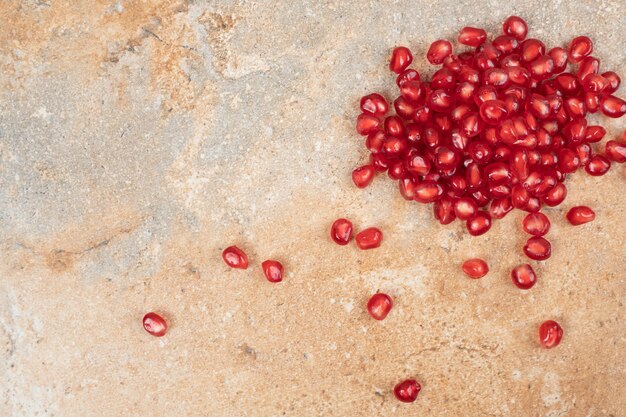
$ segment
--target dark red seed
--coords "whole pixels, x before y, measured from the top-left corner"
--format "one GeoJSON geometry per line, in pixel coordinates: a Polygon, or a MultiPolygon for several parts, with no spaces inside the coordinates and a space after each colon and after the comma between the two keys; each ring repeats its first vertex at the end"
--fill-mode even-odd
{"type": "Polygon", "coordinates": [[[466,222],[466,226],[470,234],[474,236],[478,236],[484,234],[490,229],[491,225],[491,217],[488,212],[480,211],[471,218],[466,222]]]}
{"type": "Polygon", "coordinates": [[[355,237],[356,244],[359,249],[365,250],[377,248],[379,247],[383,239],[383,234],[379,229],[374,227],[370,227],[359,232],[355,237]]]}
{"type": "Polygon", "coordinates": [[[280,262],[272,260],[267,260],[262,263],[262,268],[265,276],[268,281],[274,283],[281,282],[283,278],[284,270],[283,266],[280,262]]]}
{"type": "Polygon", "coordinates": [[[562,338],[563,334],[563,330],[557,322],[552,320],[548,320],[541,324],[539,331],[539,336],[540,344],[545,348],[553,348],[557,346],[560,342],[562,338]]]}
{"type": "Polygon", "coordinates": [[[601,176],[605,174],[609,169],[611,164],[609,160],[605,157],[601,155],[596,155],[591,158],[589,162],[585,167],[586,172],[590,175],[595,176],[601,176]]]}
{"type": "Polygon", "coordinates": [[[608,82],[609,83],[607,87],[605,87],[604,93],[609,94],[611,94],[615,92],[619,88],[621,81],[619,75],[612,71],[608,71],[601,74],[608,82]]]}
{"type": "Polygon", "coordinates": [[[591,41],[588,37],[584,36],[580,36],[573,39],[570,43],[568,53],[570,62],[574,63],[578,63],[585,57],[589,55],[593,50],[593,45],[591,41]]]}
{"type": "Polygon", "coordinates": [[[510,16],[504,21],[503,26],[503,33],[516,39],[521,41],[525,39],[528,31],[527,23],[521,17],[515,16],[510,16]]]}
{"type": "Polygon", "coordinates": [[[511,197],[506,197],[498,199],[493,199],[489,208],[489,213],[492,218],[499,219],[503,218],[507,214],[513,209],[511,197]]]}
{"type": "Polygon", "coordinates": [[[599,103],[599,107],[603,114],[609,117],[614,118],[618,118],[623,116],[626,112],[626,101],[620,98],[616,97],[612,95],[602,95],[599,103]]]}
{"type": "Polygon", "coordinates": [[[530,237],[523,248],[525,254],[530,258],[536,260],[544,260],[548,259],[551,255],[551,245],[549,241],[542,237],[530,237]]]}
{"type": "Polygon", "coordinates": [[[444,59],[449,56],[452,52],[452,46],[450,42],[446,40],[437,40],[431,44],[427,53],[427,59],[431,64],[436,65],[443,63],[444,59]]]}
{"type": "Polygon", "coordinates": [[[467,27],[463,27],[460,32],[458,38],[459,43],[469,46],[476,47],[480,45],[486,41],[487,36],[485,30],[479,28],[467,27]]]}
{"type": "Polygon", "coordinates": [[[377,320],[384,320],[392,308],[393,304],[392,298],[386,294],[382,293],[375,293],[369,300],[367,304],[367,309],[369,313],[373,318],[377,320]]]}
{"type": "Polygon", "coordinates": [[[352,173],[352,179],[355,185],[359,188],[364,188],[368,186],[372,181],[374,177],[375,171],[373,165],[365,165],[355,169],[352,173]]]}
{"type": "Polygon", "coordinates": [[[542,236],[549,232],[550,226],[550,222],[548,218],[545,214],[541,213],[530,213],[524,218],[523,223],[523,228],[525,232],[535,236],[542,236]]]}
{"type": "Polygon", "coordinates": [[[534,286],[537,280],[536,274],[532,267],[528,264],[521,264],[513,269],[511,273],[512,282],[520,289],[528,290],[534,286]]]}
{"type": "Polygon", "coordinates": [[[605,153],[608,158],[613,161],[620,163],[626,162],[626,144],[622,142],[619,142],[615,140],[611,140],[606,143],[605,148],[605,153]]]}
{"type": "Polygon", "coordinates": [[[431,180],[426,180],[416,185],[415,190],[415,201],[422,203],[430,203],[435,201],[440,198],[443,193],[443,190],[440,184],[435,181],[431,180]]]}
{"type": "Polygon", "coordinates": [[[411,63],[413,59],[412,55],[409,49],[405,47],[401,46],[393,49],[391,58],[389,66],[390,70],[397,74],[402,73],[411,63]]]}
{"type": "Polygon", "coordinates": [[[378,130],[380,124],[380,120],[376,117],[370,114],[362,113],[357,118],[356,131],[361,135],[366,136],[378,130]]]}
{"type": "Polygon", "coordinates": [[[543,197],[543,202],[550,207],[554,207],[560,204],[565,198],[567,194],[567,189],[562,183],[558,183],[554,188],[546,193],[543,197]]]}
{"type": "Polygon", "coordinates": [[[479,258],[473,258],[463,262],[462,267],[463,272],[471,278],[476,279],[484,277],[489,271],[489,267],[485,261],[479,258]]]}
{"type": "Polygon", "coordinates": [[[364,113],[368,113],[377,117],[383,117],[387,112],[389,107],[388,103],[382,95],[375,93],[364,96],[360,99],[360,108],[364,113]]]}
{"type": "Polygon", "coordinates": [[[223,259],[227,265],[233,268],[242,269],[247,269],[248,265],[248,259],[246,254],[242,250],[235,246],[232,246],[225,248],[222,254],[223,259]]]}
{"type": "Polygon", "coordinates": [[[168,329],[167,323],[163,317],[153,312],[148,312],[143,318],[143,326],[146,331],[150,334],[156,337],[161,337],[165,335],[168,329]]]}
{"type": "Polygon", "coordinates": [[[399,401],[407,403],[415,401],[421,389],[421,385],[412,379],[408,379],[397,384],[394,388],[394,395],[399,401]]]}
{"type": "Polygon", "coordinates": [[[461,197],[454,202],[454,210],[456,217],[462,220],[468,220],[476,214],[478,210],[478,206],[475,201],[471,198],[465,197],[461,197]]]}
{"type": "Polygon", "coordinates": [[[595,219],[595,212],[590,208],[586,206],[577,206],[571,208],[568,212],[566,216],[569,222],[573,225],[579,225],[591,222],[595,219]]]}
{"type": "Polygon", "coordinates": [[[352,237],[353,227],[352,223],[348,220],[343,218],[338,219],[332,224],[330,233],[332,240],[336,243],[340,245],[347,245],[352,237]]]}
{"type": "Polygon", "coordinates": [[[412,69],[406,69],[401,74],[400,73],[396,79],[396,83],[398,87],[402,87],[403,84],[408,81],[414,80],[419,82],[420,80],[420,76],[418,72],[416,70],[412,69]]]}
{"type": "Polygon", "coordinates": [[[548,54],[552,59],[554,63],[554,72],[558,74],[559,73],[563,72],[566,67],[568,60],[568,52],[564,49],[559,47],[555,47],[550,50],[548,54]]]}

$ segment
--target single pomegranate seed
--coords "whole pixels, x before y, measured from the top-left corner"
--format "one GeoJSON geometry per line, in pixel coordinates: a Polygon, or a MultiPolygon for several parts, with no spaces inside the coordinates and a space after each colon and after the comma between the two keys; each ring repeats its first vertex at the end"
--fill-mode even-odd
{"type": "Polygon", "coordinates": [[[471,278],[476,279],[484,277],[489,271],[488,265],[484,260],[477,258],[473,258],[463,262],[462,267],[463,272],[471,278]]]}
{"type": "Polygon", "coordinates": [[[364,188],[368,186],[372,181],[374,177],[375,171],[373,165],[365,165],[355,169],[352,173],[352,179],[355,185],[359,188],[364,188]]]}
{"type": "Polygon", "coordinates": [[[611,94],[615,92],[619,88],[621,81],[620,77],[615,72],[611,71],[608,71],[601,74],[608,82],[608,84],[606,88],[605,86],[604,93],[609,94],[611,94]]]}
{"type": "Polygon", "coordinates": [[[360,99],[360,108],[364,113],[368,113],[377,117],[381,117],[385,115],[389,109],[389,105],[385,98],[382,95],[375,93],[364,96],[360,99]]]}
{"type": "Polygon", "coordinates": [[[380,120],[376,117],[370,114],[362,113],[357,118],[356,131],[361,135],[366,136],[374,132],[379,128],[380,124],[380,120]]]}
{"type": "Polygon", "coordinates": [[[597,94],[603,92],[609,85],[609,81],[601,75],[595,74],[588,74],[582,81],[582,86],[584,91],[593,93],[597,94]]]}
{"type": "Polygon", "coordinates": [[[593,46],[592,42],[588,37],[584,36],[580,36],[573,39],[570,43],[568,53],[570,62],[574,63],[578,63],[585,57],[591,54],[593,50],[593,46]]]}
{"type": "Polygon", "coordinates": [[[268,281],[274,283],[281,282],[283,278],[284,269],[282,264],[280,262],[272,260],[267,260],[262,263],[262,268],[265,276],[268,281]]]}
{"type": "Polygon", "coordinates": [[[503,33],[516,39],[521,41],[525,39],[528,31],[527,23],[520,17],[516,16],[510,16],[504,21],[503,26],[503,33]]]}
{"type": "Polygon", "coordinates": [[[550,50],[548,54],[552,59],[554,63],[554,73],[560,73],[564,71],[566,67],[568,60],[568,52],[564,49],[559,47],[555,47],[550,50]]]}
{"type": "Polygon", "coordinates": [[[451,223],[456,217],[454,210],[454,205],[452,201],[448,198],[443,197],[439,200],[435,201],[433,206],[435,218],[443,225],[451,223]]]}
{"type": "Polygon", "coordinates": [[[378,130],[370,134],[369,134],[366,140],[366,145],[367,149],[372,153],[370,154],[376,154],[381,152],[383,141],[384,143],[385,137],[384,132],[378,130]]]}
{"type": "Polygon", "coordinates": [[[595,212],[590,208],[586,206],[577,206],[573,207],[568,211],[567,216],[568,221],[573,225],[579,225],[587,223],[593,221],[595,218],[595,212]]]}
{"type": "Polygon", "coordinates": [[[476,203],[472,198],[462,197],[454,202],[454,210],[456,217],[462,220],[467,220],[474,216],[478,212],[478,207],[476,203]]]}
{"type": "Polygon", "coordinates": [[[414,80],[419,82],[420,80],[420,76],[418,72],[416,70],[412,69],[407,69],[400,73],[396,79],[396,84],[397,82],[398,87],[402,87],[403,84],[408,81],[414,80]]]}
{"type": "Polygon", "coordinates": [[[233,268],[242,269],[248,269],[248,259],[246,254],[242,250],[235,246],[231,246],[224,249],[222,255],[223,259],[227,265],[233,268]]]}
{"type": "Polygon", "coordinates": [[[522,289],[527,290],[533,287],[537,281],[537,277],[535,272],[532,267],[528,264],[523,264],[514,268],[511,273],[512,281],[518,288],[522,289]]]}
{"type": "Polygon", "coordinates": [[[392,308],[393,304],[392,298],[388,295],[383,293],[375,293],[369,300],[367,305],[367,309],[369,313],[373,318],[377,320],[384,320],[392,308]]]}
{"type": "Polygon", "coordinates": [[[424,176],[428,174],[431,169],[431,165],[430,161],[423,156],[415,152],[410,152],[407,156],[405,161],[407,170],[413,174],[419,176],[424,176]]]}
{"type": "Polygon", "coordinates": [[[610,165],[610,161],[602,155],[596,155],[591,158],[589,162],[585,167],[586,172],[590,175],[595,176],[601,176],[605,174],[609,171],[610,165]]]}
{"type": "Polygon", "coordinates": [[[550,222],[548,218],[545,214],[541,213],[530,213],[524,218],[523,223],[523,228],[525,232],[535,236],[542,236],[549,232],[550,226],[550,222]]]}
{"type": "Polygon", "coordinates": [[[626,144],[622,142],[619,142],[615,140],[611,140],[606,143],[605,149],[605,153],[608,158],[613,161],[620,163],[626,162],[626,144]]]}
{"type": "Polygon", "coordinates": [[[163,317],[153,312],[148,312],[143,318],[143,326],[146,331],[150,334],[156,337],[161,337],[165,335],[168,329],[167,323],[163,317]]]}
{"type": "Polygon", "coordinates": [[[400,192],[404,199],[409,200],[414,200],[415,192],[416,181],[412,178],[404,178],[399,181],[399,186],[400,192]]]}
{"type": "Polygon", "coordinates": [[[445,58],[449,56],[452,52],[452,46],[450,42],[446,40],[437,40],[431,44],[426,56],[427,56],[427,59],[431,64],[436,65],[442,64],[445,58]]]}
{"type": "Polygon", "coordinates": [[[393,49],[392,54],[390,61],[389,68],[393,73],[399,74],[403,72],[411,63],[413,59],[412,55],[409,49],[405,47],[401,46],[393,49]]]}
{"type": "Polygon", "coordinates": [[[352,237],[353,227],[352,223],[348,220],[344,218],[336,219],[332,225],[330,235],[334,242],[340,245],[347,245],[352,237]]]}
{"type": "Polygon", "coordinates": [[[525,254],[530,258],[536,260],[543,260],[548,259],[551,255],[551,245],[549,241],[542,237],[536,237],[536,236],[528,239],[523,249],[525,254]]]}
{"type": "MultiPolygon", "coordinates": [[[[537,39],[526,39],[521,45],[521,51],[520,55],[523,62],[532,62],[545,54],[545,44],[537,39]]],[[[548,54],[548,58],[552,59],[551,58],[548,54]]]]}
{"type": "Polygon", "coordinates": [[[554,63],[549,56],[541,56],[529,64],[529,70],[532,76],[536,79],[540,80],[544,79],[548,77],[554,73],[554,63]]]}
{"type": "Polygon", "coordinates": [[[493,184],[500,184],[510,182],[512,175],[508,165],[504,163],[500,162],[495,162],[485,167],[484,173],[488,181],[493,184]]]}
{"type": "Polygon", "coordinates": [[[567,194],[566,187],[561,183],[559,183],[551,190],[547,192],[543,199],[544,203],[549,206],[552,207],[558,206],[565,198],[567,194]]]}
{"type": "Polygon", "coordinates": [[[492,200],[489,210],[489,214],[490,214],[492,218],[499,219],[503,218],[507,214],[513,209],[511,197],[506,197],[492,200]]]}
{"type": "Polygon", "coordinates": [[[623,116],[626,112],[626,101],[620,98],[616,97],[612,95],[604,95],[600,97],[599,107],[603,114],[609,117],[614,118],[618,118],[623,116]]]}
{"type": "Polygon", "coordinates": [[[600,63],[598,59],[592,56],[583,58],[579,65],[578,69],[576,74],[578,78],[578,80],[582,82],[587,76],[593,74],[598,74],[599,70],[600,63]]]}
{"type": "Polygon", "coordinates": [[[479,28],[467,27],[463,27],[460,32],[458,38],[459,43],[469,46],[476,47],[482,44],[486,41],[487,36],[485,30],[479,28]]]}
{"type": "Polygon", "coordinates": [[[507,117],[508,111],[505,102],[498,100],[488,100],[483,102],[480,106],[480,115],[483,120],[487,123],[491,125],[497,125],[503,120],[507,117]]]}
{"type": "Polygon", "coordinates": [[[557,346],[560,342],[562,338],[563,334],[563,330],[557,322],[552,320],[548,320],[541,324],[539,331],[539,338],[541,345],[545,348],[553,348],[557,346]]]}
{"type": "Polygon", "coordinates": [[[484,234],[490,229],[491,225],[491,217],[488,212],[480,211],[471,218],[466,222],[466,226],[470,234],[474,236],[478,236],[484,234]]]}
{"type": "Polygon", "coordinates": [[[397,399],[402,402],[409,403],[415,401],[421,389],[421,385],[412,379],[408,379],[397,384],[394,388],[394,394],[397,399]]]}
{"type": "Polygon", "coordinates": [[[415,201],[422,203],[430,203],[435,201],[440,198],[443,193],[443,190],[440,184],[435,181],[431,180],[425,180],[417,185],[415,188],[415,201]]]}
{"type": "Polygon", "coordinates": [[[433,91],[428,100],[429,106],[434,110],[440,112],[444,112],[449,111],[453,106],[454,102],[454,98],[448,91],[441,89],[433,91]]]}
{"type": "Polygon", "coordinates": [[[378,248],[382,242],[383,236],[382,232],[378,228],[372,227],[360,231],[355,237],[356,244],[359,249],[366,250],[371,249],[378,248]]]}
{"type": "Polygon", "coordinates": [[[601,126],[588,126],[585,132],[584,141],[593,143],[601,141],[604,136],[605,136],[606,132],[606,130],[601,126]]]}
{"type": "Polygon", "coordinates": [[[579,168],[580,164],[580,160],[577,153],[569,148],[564,148],[560,150],[558,157],[558,165],[560,170],[565,173],[570,173],[575,171],[579,168]]]}

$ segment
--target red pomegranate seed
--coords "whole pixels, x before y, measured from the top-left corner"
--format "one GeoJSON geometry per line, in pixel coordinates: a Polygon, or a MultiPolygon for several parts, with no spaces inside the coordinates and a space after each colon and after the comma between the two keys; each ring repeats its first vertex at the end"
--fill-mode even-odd
{"type": "Polygon", "coordinates": [[[376,320],[384,320],[392,308],[393,304],[392,298],[388,295],[383,293],[375,293],[369,300],[367,305],[367,309],[370,315],[376,320]]]}
{"type": "Polygon", "coordinates": [[[163,317],[153,312],[148,312],[143,318],[143,326],[146,331],[150,334],[156,337],[161,337],[165,335],[168,329],[167,323],[163,317]]]}
{"type": "Polygon", "coordinates": [[[462,220],[467,220],[475,215],[478,211],[478,207],[476,203],[473,199],[466,197],[461,197],[454,202],[454,210],[456,217],[462,220]]]}
{"type": "Polygon", "coordinates": [[[605,174],[609,171],[610,165],[610,161],[602,155],[596,155],[591,158],[589,162],[585,167],[586,172],[590,175],[595,176],[601,176],[605,174]]]}
{"type": "Polygon", "coordinates": [[[435,202],[433,206],[435,218],[443,225],[451,223],[456,217],[454,210],[454,205],[451,199],[443,197],[439,200],[435,202]]]}
{"type": "Polygon", "coordinates": [[[609,117],[614,118],[618,118],[623,116],[626,112],[626,101],[620,98],[616,97],[612,95],[604,95],[600,97],[599,107],[603,114],[609,117]]]}
{"type": "Polygon", "coordinates": [[[385,115],[389,108],[388,102],[386,100],[382,95],[375,93],[364,96],[360,99],[360,108],[364,113],[368,113],[377,117],[381,117],[385,115]]]}
{"type": "Polygon", "coordinates": [[[411,63],[413,59],[412,55],[409,49],[405,47],[401,46],[393,49],[392,54],[390,61],[389,68],[393,73],[399,74],[403,72],[411,63]]]}
{"type": "Polygon", "coordinates": [[[559,73],[563,72],[566,67],[568,60],[568,52],[564,49],[559,47],[555,47],[550,50],[548,54],[552,59],[554,63],[554,72],[559,73]]]}
{"type": "Polygon", "coordinates": [[[371,249],[378,248],[382,242],[383,236],[382,232],[378,228],[372,227],[360,231],[355,237],[356,244],[359,249],[366,250],[371,249]]]}
{"type": "Polygon", "coordinates": [[[605,149],[605,153],[608,158],[613,161],[620,163],[626,162],[626,144],[615,140],[611,140],[606,143],[605,149]]]}
{"type": "MultiPolygon", "coordinates": [[[[521,45],[521,50],[520,54],[522,61],[527,62],[532,62],[545,54],[545,44],[537,39],[526,39],[521,45]]],[[[552,59],[551,58],[548,54],[548,58],[552,59]]]]}
{"type": "Polygon", "coordinates": [[[547,192],[545,196],[543,196],[543,202],[550,207],[554,207],[560,204],[565,198],[567,194],[566,187],[561,183],[559,183],[551,190],[547,192]]]}
{"type": "Polygon", "coordinates": [[[366,136],[378,130],[380,124],[380,120],[376,117],[372,115],[363,113],[358,116],[357,118],[356,131],[361,135],[366,136]]]}
{"type": "Polygon", "coordinates": [[[588,74],[582,81],[582,86],[584,91],[593,93],[597,94],[603,92],[609,85],[609,81],[601,75],[597,74],[588,74]]]}
{"type": "Polygon", "coordinates": [[[521,41],[525,39],[528,31],[527,23],[520,17],[516,16],[510,16],[504,21],[503,26],[503,33],[516,39],[521,41]]]}
{"type": "Polygon", "coordinates": [[[492,200],[489,210],[491,217],[496,219],[500,219],[506,216],[513,208],[511,197],[506,197],[492,200]]]}
{"type": "Polygon", "coordinates": [[[525,232],[535,236],[542,236],[549,232],[550,226],[550,222],[548,218],[545,214],[541,213],[530,213],[524,218],[523,223],[523,228],[525,232]]]}
{"type": "Polygon", "coordinates": [[[426,56],[427,56],[427,59],[431,64],[436,65],[442,64],[445,58],[449,56],[452,52],[452,46],[450,42],[446,40],[437,40],[431,44],[426,56]]]}
{"type": "Polygon", "coordinates": [[[222,254],[223,259],[227,265],[233,268],[242,269],[247,269],[248,265],[248,259],[246,254],[242,250],[235,246],[232,246],[225,248],[222,254]]]}
{"type": "Polygon", "coordinates": [[[412,178],[404,178],[399,181],[399,186],[400,192],[404,199],[409,200],[414,200],[415,192],[415,186],[417,185],[416,181],[412,178]]]}
{"type": "Polygon", "coordinates": [[[353,226],[351,222],[345,218],[341,218],[336,220],[332,225],[330,235],[334,242],[340,245],[347,245],[351,239],[353,230],[353,226]]]}
{"type": "Polygon", "coordinates": [[[394,394],[397,399],[402,402],[409,403],[415,401],[421,389],[421,385],[412,379],[408,379],[397,384],[394,388],[394,394]]]}
{"type": "Polygon", "coordinates": [[[557,322],[552,320],[548,320],[541,324],[539,331],[539,338],[541,345],[545,348],[553,348],[557,346],[560,342],[562,338],[563,334],[563,330],[557,322]]]}
{"type": "Polygon", "coordinates": [[[281,282],[283,278],[284,269],[282,264],[280,262],[272,260],[267,260],[262,263],[262,268],[265,276],[268,281],[274,283],[281,282]]]}
{"type": "Polygon", "coordinates": [[[586,206],[577,206],[573,207],[568,211],[567,216],[568,221],[573,225],[579,225],[591,222],[595,219],[595,212],[590,208],[586,206]]]}
{"type": "Polygon", "coordinates": [[[486,41],[486,34],[485,30],[478,28],[469,27],[465,27],[461,29],[458,37],[458,41],[462,44],[469,46],[476,47],[482,44],[486,41]]]}
{"type": "Polygon", "coordinates": [[[604,88],[604,93],[609,94],[611,94],[615,92],[619,88],[621,81],[620,77],[615,72],[611,71],[608,71],[601,74],[608,82],[608,86],[604,88]]]}
{"type": "Polygon", "coordinates": [[[463,272],[471,278],[476,279],[484,277],[489,271],[488,265],[484,260],[477,258],[473,258],[463,262],[462,267],[463,272]]]}
{"type": "Polygon", "coordinates": [[[598,59],[590,56],[591,57],[585,57],[579,64],[578,69],[576,74],[578,78],[578,80],[582,82],[588,75],[593,74],[598,74],[599,70],[600,63],[598,59]]]}
{"type": "Polygon", "coordinates": [[[471,218],[466,222],[466,226],[470,234],[474,236],[478,236],[483,234],[487,232],[491,227],[491,217],[488,212],[480,211],[471,218]]]}
{"type": "Polygon", "coordinates": [[[415,201],[422,203],[430,203],[435,201],[440,198],[443,193],[443,190],[440,184],[435,181],[431,180],[425,180],[417,185],[415,188],[415,201]]]}
{"type": "Polygon", "coordinates": [[[580,36],[573,39],[570,43],[568,53],[570,62],[574,63],[578,63],[585,57],[591,54],[593,50],[593,46],[592,42],[588,37],[584,36],[580,36]]]}
{"type": "Polygon", "coordinates": [[[487,123],[491,125],[497,125],[508,116],[508,111],[505,102],[498,100],[488,100],[483,102],[480,106],[480,115],[483,120],[487,123]]]}
{"type": "Polygon", "coordinates": [[[355,169],[352,173],[352,179],[355,185],[359,188],[364,188],[368,186],[372,181],[374,177],[375,171],[373,165],[365,165],[355,169]]]}
{"type": "Polygon", "coordinates": [[[543,260],[548,259],[551,255],[551,245],[549,241],[542,237],[535,236],[528,239],[523,249],[525,254],[530,258],[536,260],[543,260]]]}
{"type": "Polygon", "coordinates": [[[565,173],[570,173],[575,171],[579,168],[580,164],[580,160],[578,154],[574,151],[568,148],[564,148],[559,151],[558,160],[558,165],[560,170],[565,173]]]}
{"type": "Polygon", "coordinates": [[[593,143],[601,141],[604,136],[605,136],[606,132],[606,131],[603,127],[599,126],[588,126],[585,132],[584,139],[585,142],[589,142],[593,143]]]}
{"type": "Polygon", "coordinates": [[[396,79],[396,84],[397,82],[398,87],[402,87],[402,86],[405,82],[413,80],[418,81],[420,81],[420,76],[418,72],[416,70],[412,69],[407,69],[400,73],[396,79]]]}
{"type": "Polygon", "coordinates": [[[511,273],[512,281],[518,288],[522,289],[527,290],[533,287],[537,281],[537,277],[535,272],[532,267],[528,264],[523,264],[514,268],[511,273]]]}

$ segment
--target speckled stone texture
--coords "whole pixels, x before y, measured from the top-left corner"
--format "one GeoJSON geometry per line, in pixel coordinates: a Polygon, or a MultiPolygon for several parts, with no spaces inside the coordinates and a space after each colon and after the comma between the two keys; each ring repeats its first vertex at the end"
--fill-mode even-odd
{"type": "MultiPolygon", "coordinates": [[[[407,43],[416,55],[416,68],[431,74],[424,57],[428,45],[439,37],[454,39],[460,26],[484,26],[492,36],[509,13],[527,19],[531,35],[561,46],[580,33],[592,37],[602,67],[626,76],[626,4],[623,0],[538,2],[534,1],[226,1],[2,0],[0,8],[0,416],[576,416],[625,416],[625,274],[624,166],[614,167],[605,177],[593,178],[580,171],[567,180],[569,194],[563,206],[551,210],[553,257],[536,265],[540,282],[529,292],[518,291],[510,282],[509,269],[523,261],[519,211],[498,222],[487,235],[472,239],[458,222],[444,228],[434,221],[431,207],[403,201],[392,182],[380,175],[368,189],[357,190],[350,182],[350,170],[367,157],[353,126],[360,96],[374,90],[392,96],[394,77],[385,69],[391,47],[407,43]],[[386,233],[382,248],[365,252],[331,243],[327,228],[339,216],[350,217],[358,227],[377,225],[386,233]],[[395,297],[395,307],[384,322],[374,322],[364,309],[368,296],[380,288],[395,297]],[[544,319],[557,319],[566,331],[560,347],[542,350],[536,332],[544,319]],[[424,387],[415,404],[398,404],[390,389],[404,377],[416,377],[424,387]],[[219,258],[223,247],[237,243],[250,255],[250,270],[229,270],[219,258]],[[141,328],[141,316],[152,309],[169,317],[171,331],[159,340],[141,328]],[[491,274],[480,280],[469,280],[459,271],[462,260],[482,255],[491,264],[491,274]],[[568,207],[584,203],[596,209],[597,221],[574,229],[564,219],[568,207]],[[270,257],[284,262],[288,276],[275,286],[264,280],[259,263],[270,257]]],[[[613,139],[625,129],[625,121],[600,119],[613,139]]]]}

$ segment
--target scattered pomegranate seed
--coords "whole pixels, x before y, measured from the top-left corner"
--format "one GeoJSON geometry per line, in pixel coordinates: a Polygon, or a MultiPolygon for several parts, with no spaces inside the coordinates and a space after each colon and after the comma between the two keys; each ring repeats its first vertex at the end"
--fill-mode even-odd
{"type": "Polygon", "coordinates": [[[223,259],[227,265],[233,268],[242,269],[248,269],[248,259],[246,254],[242,250],[235,246],[230,246],[225,249],[222,253],[223,259]]]}
{"type": "Polygon", "coordinates": [[[167,323],[163,317],[153,312],[148,312],[143,318],[143,326],[146,331],[150,334],[156,337],[161,337],[165,335],[168,329],[167,323]]]}
{"type": "Polygon", "coordinates": [[[352,179],[355,185],[359,188],[364,188],[368,186],[372,181],[374,177],[375,171],[374,167],[371,165],[365,165],[355,169],[352,173],[352,179]]]}
{"type": "Polygon", "coordinates": [[[330,233],[332,240],[336,243],[340,245],[347,245],[352,237],[353,227],[352,223],[348,220],[344,218],[339,218],[332,224],[330,233]]]}
{"type": "Polygon", "coordinates": [[[614,118],[618,118],[623,116],[626,112],[626,101],[620,98],[616,97],[612,95],[604,95],[600,97],[599,107],[603,114],[609,117],[614,118]]]}
{"type": "Polygon", "coordinates": [[[467,221],[466,225],[468,230],[470,234],[474,236],[478,236],[483,234],[487,232],[491,227],[491,216],[487,213],[482,211],[477,213],[471,218],[467,221]]]}
{"type": "Polygon", "coordinates": [[[523,249],[525,254],[530,258],[536,260],[543,260],[548,259],[551,255],[551,245],[549,241],[542,237],[532,237],[528,239],[526,244],[523,249]]]}
{"type": "Polygon", "coordinates": [[[375,293],[369,300],[367,305],[367,309],[369,313],[374,319],[378,320],[382,320],[386,318],[391,309],[393,305],[393,301],[391,297],[386,294],[382,293],[375,293]]]}
{"type": "Polygon", "coordinates": [[[563,334],[563,330],[557,322],[552,320],[548,320],[541,324],[539,331],[539,337],[541,345],[545,348],[552,348],[557,346],[560,342],[562,338],[563,334]]]}
{"type": "Polygon", "coordinates": [[[274,283],[281,282],[283,278],[284,269],[282,264],[280,262],[272,260],[267,260],[262,263],[262,267],[264,274],[268,281],[274,283]]]}
{"type": "Polygon", "coordinates": [[[458,41],[463,44],[468,46],[477,47],[484,43],[486,40],[486,34],[485,30],[477,28],[469,27],[464,27],[460,32],[458,37],[458,41]]]}
{"type": "Polygon", "coordinates": [[[484,277],[489,271],[488,264],[484,260],[477,258],[473,258],[463,262],[462,267],[463,272],[471,278],[476,279],[484,277]]]}
{"type": "Polygon", "coordinates": [[[574,63],[578,63],[585,57],[591,54],[593,50],[593,46],[592,42],[588,37],[584,36],[580,36],[573,39],[570,44],[568,53],[570,62],[574,63]]]}
{"type": "Polygon", "coordinates": [[[512,37],[520,41],[525,40],[528,30],[527,24],[521,17],[515,16],[510,16],[504,21],[503,26],[503,32],[507,35],[512,37]]]}
{"type": "Polygon", "coordinates": [[[538,213],[531,213],[526,216],[523,221],[523,228],[525,232],[530,234],[534,236],[542,236],[549,232],[550,226],[550,222],[548,218],[545,214],[537,212],[538,213]]]}
{"type": "Polygon", "coordinates": [[[512,281],[518,288],[526,290],[532,288],[535,284],[537,280],[536,274],[532,267],[528,264],[523,264],[514,268],[511,273],[512,281]]]}
{"type": "Polygon", "coordinates": [[[624,143],[613,140],[611,140],[606,143],[605,149],[605,153],[608,158],[613,161],[620,163],[626,162],[626,144],[624,143]]]}
{"type": "Polygon", "coordinates": [[[397,399],[402,402],[409,403],[415,401],[421,389],[420,384],[416,381],[412,379],[407,379],[397,384],[394,388],[394,394],[397,399]]]}
{"type": "Polygon", "coordinates": [[[609,169],[611,164],[608,159],[601,155],[595,155],[590,159],[588,164],[585,167],[586,172],[590,175],[595,176],[601,176],[605,174],[609,169]]]}
{"type": "Polygon", "coordinates": [[[360,99],[360,107],[363,113],[368,113],[372,115],[377,117],[381,117],[385,115],[388,111],[389,107],[388,103],[382,95],[375,93],[364,96],[360,99]]]}
{"type": "Polygon", "coordinates": [[[378,248],[382,242],[383,236],[382,232],[377,228],[371,227],[361,231],[355,236],[355,240],[358,247],[363,250],[378,248]]]}
{"type": "Polygon", "coordinates": [[[390,61],[389,69],[395,73],[398,74],[402,73],[411,63],[413,59],[412,55],[409,49],[405,47],[401,46],[396,48],[392,51],[392,55],[390,61]]]}
{"type": "Polygon", "coordinates": [[[452,52],[452,46],[450,42],[446,40],[437,40],[431,44],[426,56],[429,62],[434,65],[443,63],[444,59],[449,56],[452,52]]]}
{"type": "Polygon", "coordinates": [[[571,208],[568,212],[566,216],[569,222],[573,225],[579,225],[587,223],[593,221],[595,218],[595,212],[590,208],[586,206],[577,206],[571,208]]]}

